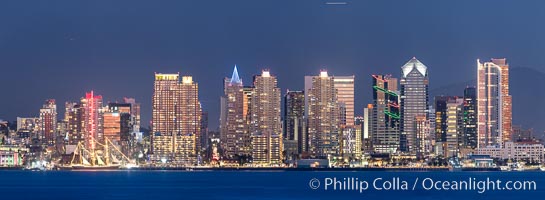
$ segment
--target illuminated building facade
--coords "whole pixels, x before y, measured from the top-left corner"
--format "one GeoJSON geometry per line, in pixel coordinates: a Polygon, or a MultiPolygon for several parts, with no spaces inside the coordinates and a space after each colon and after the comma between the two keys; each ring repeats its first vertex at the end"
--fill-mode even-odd
{"type": "Polygon", "coordinates": [[[464,89],[463,116],[464,121],[463,142],[463,147],[473,149],[477,148],[478,139],[477,134],[477,104],[476,87],[468,87],[464,89]]]}
{"type": "Polygon", "coordinates": [[[132,118],[132,131],[136,132],[140,132],[141,122],[141,110],[140,106],[141,107],[140,103],[136,102],[137,101],[133,98],[129,98],[125,97],[124,99],[124,103],[126,104],[130,104],[130,113],[132,118]]]}
{"type": "Polygon", "coordinates": [[[249,111],[248,106],[248,92],[245,91],[242,81],[239,76],[237,67],[235,66],[231,78],[224,78],[224,95],[221,99],[222,110],[221,111],[220,133],[224,154],[229,159],[233,158],[237,155],[250,155],[251,153],[250,149],[251,147],[250,135],[248,129],[248,115],[249,111]]]}
{"type": "Polygon", "coordinates": [[[478,60],[477,63],[478,67],[477,86],[477,115],[478,147],[485,147],[491,145],[496,145],[500,144],[504,141],[510,140],[512,128],[512,99],[509,93],[509,66],[507,63],[505,58],[501,59],[491,59],[491,61],[482,63],[478,60]]]}
{"type": "Polygon", "coordinates": [[[153,106],[152,113],[152,140],[153,160],[157,161],[167,157],[170,162],[187,162],[195,159],[186,156],[196,157],[198,147],[195,142],[199,139],[200,131],[201,107],[198,95],[198,84],[194,82],[191,76],[183,76],[181,80],[178,74],[165,74],[155,73],[154,93],[152,101],[153,106]],[[195,147],[189,151],[187,146],[195,147]],[[187,142],[194,142],[189,146],[187,142]],[[187,138],[194,138],[192,140],[187,138]],[[178,145],[184,145],[183,147],[178,145]]]}
{"type": "Polygon", "coordinates": [[[86,93],[85,97],[81,99],[81,106],[83,113],[82,119],[83,125],[82,124],[83,132],[83,137],[86,143],[87,148],[91,150],[97,148],[96,141],[103,143],[103,101],[102,96],[94,94],[94,91],[86,93]]]}
{"type": "Polygon", "coordinates": [[[500,144],[502,145],[497,145],[477,148],[475,153],[481,155],[490,155],[490,157],[505,160],[511,160],[528,161],[538,163],[542,163],[543,159],[544,145],[538,142],[504,142],[500,144]]]}
{"type": "Polygon", "coordinates": [[[350,76],[333,76],[334,86],[337,91],[337,99],[339,103],[344,105],[344,111],[340,116],[340,122],[342,127],[354,127],[354,86],[355,76],[354,75],[350,76]]]}
{"type": "MultiPolygon", "coordinates": [[[[268,70],[263,70],[261,75],[254,76],[253,90],[252,94],[251,103],[250,132],[252,135],[256,134],[262,137],[268,137],[269,147],[265,149],[267,156],[265,160],[261,160],[260,162],[268,164],[276,164],[281,163],[283,146],[281,120],[281,93],[280,88],[277,87],[277,78],[271,75],[268,70]]],[[[262,152],[259,150],[252,149],[252,155],[262,152]]]]}
{"type": "Polygon", "coordinates": [[[290,91],[288,90],[284,97],[284,124],[283,128],[284,135],[283,137],[285,141],[294,141],[296,151],[290,151],[300,155],[304,151],[308,151],[307,147],[307,143],[308,139],[305,134],[306,130],[304,114],[305,114],[305,98],[304,91],[290,91]]]}
{"type": "Polygon", "coordinates": [[[180,87],[181,87],[180,102],[181,111],[181,115],[179,119],[179,123],[181,123],[181,131],[182,135],[193,135],[195,144],[194,145],[195,149],[194,150],[195,153],[199,153],[201,148],[201,143],[196,141],[200,141],[201,131],[201,125],[202,109],[201,104],[199,98],[199,92],[198,83],[194,82],[191,76],[183,76],[180,87]]]}
{"type": "Polygon", "coordinates": [[[103,115],[104,117],[104,137],[107,138],[115,144],[122,146],[124,150],[123,152],[126,153],[128,148],[130,136],[133,131],[134,126],[133,126],[135,118],[131,113],[132,108],[132,104],[126,103],[109,103],[107,108],[103,115]]]}
{"type": "Polygon", "coordinates": [[[461,97],[453,96],[435,96],[434,100],[435,112],[435,128],[434,126],[435,132],[435,140],[441,144],[445,143],[447,139],[447,129],[448,125],[447,123],[448,109],[447,105],[449,101],[455,101],[461,97]]]}
{"type": "Polygon", "coordinates": [[[251,137],[252,151],[252,155],[253,163],[260,165],[267,166],[274,164],[280,164],[282,160],[282,139],[281,134],[273,134],[273,135],[266,133],[254,133],[251,137]]]}
{"type": "Polygon", "coordinates": [[[208,122],[208,112],[203,111],[201,116],[201,120],[200,124],[201,128],[200,141],[196,141],[200,143],[201,147],[201,149],[208,149],[209,141],[210,135],[209,137],[208,122]]]}
{"type": "Polygon", "coordinates": [[[455,99],[451,99],[447,101],[446,128],[446,140],[444,143],[445,148],[444,152],[444,156],[448,158],[449,157],[454,157],[460,156],[460,148],[463,147],[463,137],[464,123],[463,116],[464,118],[463,111],[463,103],[464,103],[462,98],[457,98],[455,99]]]}
{"type": "Polygon", "coordinates": [[[342,129],[342,152],[341,152],[344,157],[360,158],[362,154],[361,153],[362,148],[361,127],[359,128],[346,128],[342,129]]]}
{"type": "Polygon", "coordinates": [[[424,158],[426,157],[433,152],[432,140],[432,136],[430,130],[431,129],[430,122],[426,116],[425,115],[415,116],[416,139],[416,146],[418,147],[416,150],[416,154],[418,158],[424,158]]]}
{"type": "Polygon", "coordinates": [[[84,142],[84,123],[83,119],[84,109],[79,104],[72,102],[65,102],[65,114],[64,121],[67,125],[67,132],[65,136],[65,143],[72,145],[76,145],[80,142],[84,142]]]}
{"type": "Polygon", "coordinates": [[[368,106],[369,117],[370,135],[373,151],[380,153],[395,153],[400,148],[400,132],[399,130],[400,116],[399,95],[397,91],[397,79],[390,76],[378,75],[373,75],[372,83],[373,93],[373,104],[368,106]]]}
{"type": "Polygon", "coordinates": [[[416,116],[421,116],[423,115],[427,116],[428,102],[428,85],[429,83],[427,67],[414,57],[401,67],[402,76],[400,80],[401,90],[401,114],[400,112],[401,121],[400,125],[401,135],[400,143],[401,150],[410,154],[415,154],[418,148],[416,145],[416,130],[414,121],[416,116]]]}
{"type": "Polygon", "coordinates": [[[120,142],[121,128],[121,114],[117,112],[105,112],[103,116],[104,118],[104,137],[111,141],[115,143],[119,143],[120,142]]]}
{"type": "Polygon", "coordinates": [[[339,106],[337,98],[337,92],[334,85],[334,78],[328,75],[327,71],[321,71],[320,76],[305,76],[305,110],[308,122],[309,153],[317,157],[326,157],[340,154],[340,143],[339,139],[340,131],[340,117],[339,106]]]}
{"type": "Polygon", "coordinates": [[[35,133],[39,132],[40,126],[40,118],[35,118],[21,117],[17,117],[17,131],[21,130],[22,129],[27,130],[31,132],[35,132],[35,133]]]}
{"type": "Polygon", "coordinates": [[[54,99],[49,99],[47,100],[46,100],[43,106],[40,110],[40,134],[42,134],[43,138],[44,144],[51,145],[53,145],[55,141],[56,132],[57,114],[56,104],[54,99]]]}

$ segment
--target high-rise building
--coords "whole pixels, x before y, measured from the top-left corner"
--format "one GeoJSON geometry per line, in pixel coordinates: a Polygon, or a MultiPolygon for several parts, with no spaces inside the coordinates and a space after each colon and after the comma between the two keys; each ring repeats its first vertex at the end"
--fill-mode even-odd
{"type": "Polygon", "coordinates": [[[190,76],[183,76],[180,85],[179,85],[181,93],[180,96],[180,105],[181,117],[177,119],[181,126],[180,128],[182,135],[193,135],[195,140],[195,150],[194,148],[195,153],[199,154],[201,150],[201,143],[199,142],[201,138],[201,125],[202,109],[201,104],[199,98],[199,88],[197,83],[192,80],[194,79],[190,76]]]}
{"type": "Polygon", "coordinates": [[[103,143],[103,101],[102,96],[94,94],[94,91],[86,93],[85,97],[81,98],[82,118],[83,126],[82,124],[83,132],[83,137],[86,143],[87,149],[93,150],[97,147],[96,143],[98,142],[103,143]]]}
{"type": "Polygon", "coordinates": [[[17,131],[22,130],[20,129],[28,130],[28,131],[36,133],[40,131],[39,129],[41,128],[40,122],[40,118],[35,118],[21,117],[17,117],[17,131]]]}
{"type": "Polygon", "coordinates": [[[431,143],[432,150],[430,151],[434,152],[434,149],[433,149],[436,145],[436,129],[435,131],[436,123],[436,112],[434,106],[435,105],[429,105],[428,116],[429,127],[429,131],[431,143]]]}
{"type": "Polygon", "coordinates": [[[161,74],[155,73],[155,79],[153,100],[152,131],[152,141],[153,139],[152,150],[154,155],[153,158],[155,161],[166,158],[174,162],[191,163],[195,161],[198,148],[197,142],[200,137],[201,107],[198,95],[198,84],[194,82],[191,76],[183,76],[181,80],[178,74],[161,74]]]}
{"type": "Polygon", "coordinates": [[[201,143],[201,148],[207,149],[208,147],[209,134],[208,125],[208,112],[203,111],[202,114],[201,121],[200,126],[201,124],[201,130],[200,141],[197,141],[201,143]]]}
{"type": "Polygon", "coordinates": [[[50,145],[54,144],[55,140],[55,139],[57,116],[56,104],[54,99],[47,99],[44,104],[40,110],[40,135],[41,133],[44,141],[44,144],[50,145]]]}
{"type": "Polygon", "coordinates": [[[433,127],[435,130],[435,138],[436,142],[442,143],[446,142],[447,134],[447,125],[448,127],[447,120],[448,110],[447,103],[450,101],[454,101],[462,97],[454,96],[435,96],[434,98],[435,114],[435,127],[433,127]]]}
{"type": "Polygon", "coordinates": [[[477,138],[477,108],[476,87],[468,87],[464,89],[463,116],[464,121],[463,142],[463,147],[473,149],[477,148],[478,139],[477,138]]]}
{"type": "Polygon", "coordinates": [[[354,75],[350,76],[333,76],[334,86],[337,91],[337,98],[339,103],[344,105],[343,107],[343,111],[340,116],[340,122],[342,127],[354,127],[354,90],[354,86],[355,76],[354,75]]]}
{"type": "Polygon", "coordinates": [[[253,137],[265,137],[268,142],[268,145],[265,150],[260,150],[257,146],[262,145],[252,143],[252,153],[253,161],[257,163],[268,164],[277,164],[282,162],[282,156],[281,154],[283,150],[282,143],[281,112],[281,92],[277,85],[277,78],[271,75],[268,70],[263,70],[261,75],[254,76],[253,90],[252,95],[251,102],[250,132],[253,137]],[[256,154],[264,154],[267,156],[256,156],[256,154]]]}
{"type": "Polygon", "coordinates": [[[400,82],[401,88],[401,117],[400,129],[401,133],[400,145],[402,151],[412,154],[416,154],[416,149],[419,149],[416,145],[416,130],[414,121],[415,121],[416,116],[427,116],[428,102],[428,85],[429,83],[427,67],[414,57],[401,67],[402,75],[400,82]]]}
{"type": "Polygon", "coordinates": [[[138,129],[136,125],[136,118],[137,119],[132,110],[134,108],[133,105],[137,105],[135,102],[134,104],[128,103],[109,103],[107,108],[105,108],[104,117],[104,137],[108,139],[113,143],[118,145],[121,147],[121,151],[126,155],[130,155],[133,135],[134,132],[138,132],[138,129]]]}
{"type": "Polygon", "coordinates": [[[452,99],[448,100],[446,105],[447,109],[446,122],[447,126],[446,131],[446,140],[444,144],[445,145],[444,156],[447,157],[460,156],[460,148],[463,147],[463,132],[464,128],[463,111],[463,103],[464,103],[462,98],[452,99]]]}
{"type": "Polygon", "coordinates": [[[342,149],[341,154],[342,152],[343,157],[360,158],[361,158],[362,142],[361,126],[358,128],[353,127],[349,127],[342,129],[342,149]]]}
{"type": "Polygon", "coordinates": [[[363,112],[363,116],[359,121],[356,117],[356,125],[360,124],[361,125],[362,137],[362,150],[367,153],[373,151],[372,144],[372,138],[371,138],[373,134],[371,124],[372,126],[372,121],[373,104],[369,104],[364,108],[363,112]]]}
{"type": "Polygon", "coordinates": [[[121,114],[117,112],[110,112],[108,111],[103,114],[104,118],[104,137],[111,141],[115,143],[120,143],[121,135],[121,114]]]}
{"type": "Polygon", "coordinates": [[[251,137],[253,163],[264,166],[268,166],[274,163],[279,164],[282,160],[281,156],[282,152],[282,138],[281,134],[276,134],[272,135],[265,133],[254,133],[251,137]]]}
{"type": "Polygon", "coordinates": [[[507,63],[505,58],[501,59],[491,59],[491,61],[482,63],[478,60],[477,61],[478,68],[477,87],[477,114],[478,147],[484,147],[492,145],[499,145],[504,141],[510,140],[512,128],[512,99],[509,93],[509,66],[507,63]]]}
{"type": "Polygon", "coordinates": [[[337,92],[334,86],[334,78],[328,75],[327,71],[321,71],[320,76],[305,76],[305,111],[308,128],[307,128],[309,148],[309,153],[317,157],[326,157],[332,155],[339,155],[340,151],[339,137],[340,129],[339,104],[337,98],[337,92]]]}
{"type": "Polygon", "coordinates": [[[65,102],[65,112],[64,121],[67,125],[67,132],[65,135],[65,143],[71,145],[76,145],[81,142],[84,142],[85,139],[84,134],[84,122],[83,118],[84,114],[84,110],[81,105],[74,102],[65,102]]]}
{"type": "Polygon", "coordinates": [[[307,140],[305,132],[305,127],[304,108],[304,91],[290,91],[288,90],[284,97],[284,127],[283,125],[284,133],[283,138],[287,141],[295,141],[296,147],[295,154],[300,154],[305,151],[307,151],[307,140]]]}
{"type": "Polygon", "coordinates": [[[378,75],[373,75],[372,83],[373,97],[373,105],[367,107],[371,109],[369,114],[370,118],[371,135],[370,135],[373,151],[380,153],[395,153],[400,147],[400,132],[399,130],[400,116],[399,95],[397,91],[397,79],[390,76],[378,75]]]}
{"type": "Polygon", "coordinates": [[[250,155],[250,144],[251,146],[250,135],[248,129],[248,95],[246,95],[242,81],[239,77],[237,67],[235,66],[231,78],[224,78],[224,95],[221,99],[221,104],[222,106],[220,120],[220,130],[221,142],[224,154],[228,159],[231,159],[238,155],[250,155]]]}
{"type": "Polygon", "coordinates": [[[132,131],[135,132],[140,132],[141,122],[141,117],[140,115],[141,111],[140,106],[141,108],[140,103],[136,102],[137,101],[133,98],[129,98],[125,97],[124,99],[124,103],[132,105],[131,106],[130,113],[133,119],[132,120],[132,131]]]}
{"type": "Polygon", "coordinates": [[[429,155],[433,152],[433,145],[432,147],[433,140],[433,136],[431,131],[429,130],[433,129],[430,125],[430,120],[425,116],[427,115],[420,115],[415,117],[416,137],[416,146],[418,147],[416,150],[416,154],[418,158],[424,158],[429,155]]]}

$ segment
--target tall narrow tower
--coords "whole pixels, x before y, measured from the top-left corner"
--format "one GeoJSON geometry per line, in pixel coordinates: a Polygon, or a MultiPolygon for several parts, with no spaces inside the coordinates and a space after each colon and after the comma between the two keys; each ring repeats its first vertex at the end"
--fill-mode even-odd
{"type": "Polygon", "coordinates": [[[152,148],[154,156],[153,160],[158,160],[168,157],[169,160],[173,160],[191,163],[195,161],[195,156],[200,150],[197,143],[200,133],[201,105],[198,96],[198,84],[194,82],[191,76],[183,76],[181,81],[179,74],[164,74],[156,73],[155,77],[152,114],[152,148]]]}
{"type": "Polygon", "coordinates": [[[334,86],[334,78],[328,75],[327,71],[321,71],[320,75],[318,76],[305,77],[305,88],[307,89],[305,92],[305,101],[306,103],[305,112],[307,112],[308,126],[309,149],[310,153],[318,157],[326,157],[330,155],[337,155],[340,153],[339,136],[340,127],[339,110],[339,104],[337,98],[337,92],[334,86]]]}
{"type": "Polygon", "coordinates": [[[389,76],[377,75],[373,75],[372,83],[373,91],[373,103],[371,107],[371,122],[369,123],[371,127],[371,142],[373,149],[373,151],[381,153],[395,153],[400,148],[400,134],[399,129],[400,115],[399,96],[397,90],[397,79],[389,76]]]}
{"type": "Polygon", "coordinates": [[[507,63],[505,58],[501,59],[491,59],[491,61],[483,63],[477,60],[478,69],[477,86],[477,109],[478,119],[477,125],[478,137],[478,147],[484,147],[492,145],[500,145],[503,141],[507,141],[511,139],[512,119],[512,99],[509,93],[509,66],[507,63]]]}
{"type": "Polygon", "coordinates": [[[277,78],[271,75],[268,70],[263,70],[261,75],[254,76],[254,86],[251,101],[251,115],[250,132],[252,135],[252,142],[255,137],[263,137],[268,142],[264,149],[259,149],[260,145],[252,145],[253,149],[252,152],[254,162],[261,162],[267,164],[280,163],[282,159],[282,136],[280,111],[281,97],[280,99],[281,92],[277,85],[277,78]]]}
{"type": "Polygon", "coordinates": [[[237,155],[250,155],[250,139],[248,129],[248,110],[247,97],[245,94],[243,83],[239,76],[237,67],[235,65],[231,78],[224,78],[224,95],[221,99],[222,110],[221,119],[221,140],[225,155],[229,158],[233,158],[237,155]]]}
{"type": "Polygon", "coordinates": [[[307,151],[307,143],[304,113],[305,112],[304,103],[304,91],[287,91],[284,97],[284,127],[283,125],[284,133],[284,139],[290,141],[296,141],[297,147],[297,153],[300,154],[304,151],[307,151]]]}
{"type": "Polygon", "coordinates": [[[343,105],[343,112],[341,112],[340,119],[341,126],[344,128],[349,127],[353,128],[354,126],[355,115],[354,114],[354,86],[355,76],[354,75],[350,76],[334,76],[333,78],[334,82],[334,86],[337,91],[338,102],[343,105]]]}
{"type": "Polygon", "coordinates": [[[97,141],[102,142],[103,136],[103,121],[101,110],[103,106],[102,96],[94,94],[94,91],[86,93],[86,97],[81,99],[81,103],[83,110],[83,127],[84,137],[86,141],[87,147],[90,149],[95,149],[97,141]]]}
{"type": "Polygon", "coordinates": [[[476,87],[468,87],[464,89],[463,116],[464,121],[463,140],[463,147],[467,148],[476,149],[478,141],[477,132],[477,108],[476,87]]]}
{"type": "Polygon", "coordinates": [[[56,104],[54,99],[49,99],[47,100],[46,100],[43,106],[40,110],[40,130],[43,135],[44,143],[50,145],[54,144],[55,140],[56,125],[57,119],[57,113],[56,104]]]}
{"type": "Polygon", "coordinates": [[[415,118],[418,116],[427,116],[428,102],[428,86],[429,82],[428,75],[428,71],[426,66],[414,57],[401,67],[402,77],[400,81],[401,89],[401,122],[400,126],[401,132],[401,150],[412,154],[416,154],[416,150],[418,149],[416,141],[417,137],[416,135],[415,118]]]}

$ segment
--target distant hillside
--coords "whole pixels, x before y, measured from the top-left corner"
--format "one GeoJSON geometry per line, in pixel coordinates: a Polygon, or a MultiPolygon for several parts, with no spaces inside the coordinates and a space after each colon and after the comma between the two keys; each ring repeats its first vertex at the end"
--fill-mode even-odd
{"type": "MultiPolygon", "coordinates": [[[[513,98],[513,125],[521,125],[525,128],[534,128],[534,135],[537,137],[544,138],[545,124],[545,106],[540,105],[545,99],[545,73],[529,68],[512,68],[510,72],[510,92],[513,98]]],[[[441,95],[463,95],[463,91],[466,86],[476,86],[476,79],[431,89],[429,94],[432,100],[434,96],[441,95]]]]}

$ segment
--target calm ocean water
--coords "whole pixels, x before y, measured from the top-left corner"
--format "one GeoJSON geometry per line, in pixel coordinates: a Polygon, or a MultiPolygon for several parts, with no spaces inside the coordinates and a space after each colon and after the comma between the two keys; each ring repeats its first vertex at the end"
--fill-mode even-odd
{"type": "Polygon", "coordinates": [[[229,171],[212,171],[196,172],[174,171],[111,171],[103,172],[81,171],[53,171],[43,172],[21,171],[0,171],[0,199],[150,199],[154,200],[163,199],[316,199],[396,199],[403,198],[403,200],[416,199],[513,199],[542,198],[545,194],[545,173],[541,172],[321,172],[299,171],[288,172],[276,171],[265,172],[229,171]],[[515,191],[487,191],[481,194],[476,190],[453,191],[449,190],[425,190],[421,183],[426,178],[430,180],[439,181],[480,180],[523,181],[535,181],[537,190],[515,191]],[[370,184],[370,188],[361,192],[357,190],[350,190],[349,186],[345,186],[345,190],[334,190],[330,184],[327,191],[324,187],[326,181],[335,179],[339,181],[339,189],[343,183],[344,178],[357,178],[370,184]],[[409,190],[402,190],[402,181],[407,181],[409,190]],[[378,179],[377,184],[382,190],[374,189],[372,183],[378,179]],[[309,184],[314,178],[320,182],[319,186],[316,182],[309,184]],[[389,186],[386,182],[391,182],[390,190],[383,189],[389,186]],[[311,185],[318,186],[318,189],[311,189],[311,185]],[[413,183],[416,187],[412,191],[413,183]],[[395,180],[399,180],[398,185],[395,180]]]}

